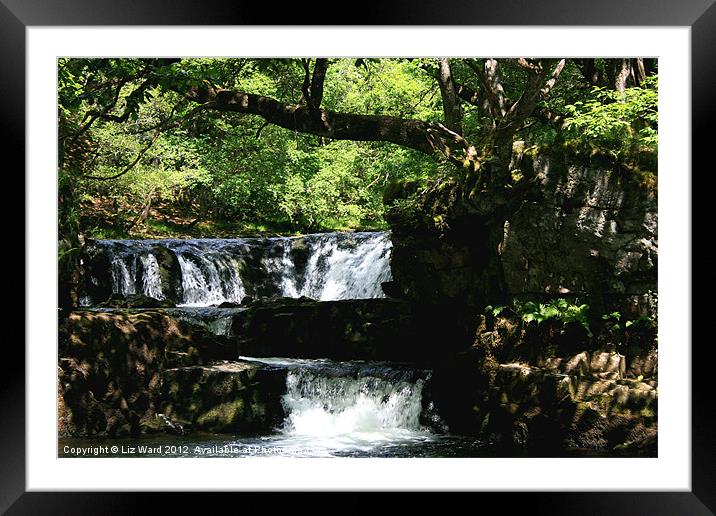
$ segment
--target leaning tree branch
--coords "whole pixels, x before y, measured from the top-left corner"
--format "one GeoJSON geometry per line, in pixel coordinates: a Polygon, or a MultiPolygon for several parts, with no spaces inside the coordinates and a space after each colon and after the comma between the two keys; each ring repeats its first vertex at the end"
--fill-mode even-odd
{"type": "Polygon", "coordinates": [[[316,135],[336,140],[369,141],[383,141],[414,149],[430,155],[448,148],[454,152],[465,148],[464,139],[454,132],[448,130],[440,124],[412,119],[406,119],[383,115],[370,115],[336,112],[319,108],[313,114],[306,104],[288,104],[269,97],[234,90],[216,89],[207,84],[184,92],[186,97],[205,106],[205,109],[255,115],[274,125],[297,132],[316,135]],[[441,142],[435,146],[435,137],[441,142]]]}
{"type": "Polygon", "coordinates": [[[553,70],[551,74],[540,90],[540,96],[543,98],[547,96],[555,84],[563,69],[566,63],[566,59],[561,59],[556,65],[553,70]]]}

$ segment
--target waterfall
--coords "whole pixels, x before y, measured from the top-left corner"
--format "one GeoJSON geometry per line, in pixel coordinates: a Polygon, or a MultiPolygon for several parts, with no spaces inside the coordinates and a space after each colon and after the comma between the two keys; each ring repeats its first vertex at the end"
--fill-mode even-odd
{"type": "Polygon", "coordinates": [[[276,241],[276,245],[277,251],[262,257],[261,264],[266,271],[269,277],[277,278],[276,286],[280,296],[285,297],[297,298],[304,294],[299,289],[297,283],[299,276],[293,259],[291,255],[291,239],[286,238],[276,241]],[[274,257],[270,254],[276,254],[274,257]]]}
{"type": "Polygon", "coordinates": [[[391,243],[387,233],[379,233],[354,247],[347,246],[336,238],[325,237],[318,239],[315,251],[311,254],[306,271],[307,280],[300,294],[308,297],[323,300],[377,298],[384,297],[380,284],[391,279],[390,269],[388,265],[388,254],[391,243]]]}
{"type": "Polygon", "coordinates": [[[390,234],[386,232],[346,232],[307,235],[298,237],[222,239],[100,240],[88,243],[83,260],[86,271],[86,291],[81,293],[82,306],[90,306],[105,299],[94,299],[89,291],[110,292],[124,295],[143,294],[156,299],[170,298],[180,306],[210,306],[228,302],[239,303],[246,297],[306,297],[318,300],[360,299],[385,297],[380,284],[391,279],[389,263],[391,247],[390,234]],[[103,263],[109,263],[109,272],[103,273],[103,263]]]}
{"type": "Polygon", "coordinates": [[[140,260],[143,269],[142,280],[143,293],[150,297],[161,300],[165,298],[162,288],[158,261],[153,254],[141,255],[140,260]]]}
{"type": "Polygon", "coordinates": [[[320,437],[359,434],[389,434],[417,432],[421,430],[419,420],[422,409],[421,398],[423,379],[417,379],[414,384],[406,381],[394,381],[370,376],[357,378],[347,377],[329,377],[305,368],[289,371],[287,378],[287,392],[282,400],[287,416],[284,433],[320,437]]]}
{"type": "Polygon", "coordinates": [[[437,437],[421,423],[421,415],[430,416],[429,411],[424,413],[423,400],[423,388],[431,372],[382,362],[338,362],[322,359],[255,358],[241,356],[240,360],[258,362],[277,368],[287,368],[286,391],[281,400],[286,418],[278,430],[283,442],[299,448],[304,445],[332,450],[368,450],[382,445],[429,441],[437,437]]]}
{"type": "Polygon", "coordinates": [[[214,304],[219,304],[226,301],[239,303],[244,296],[244,290],[239,274],[239,264],[230,256],[219,254],[212,255],[198,254],[187,255],[182,253],[177,253],[177,258],[181,269],[183,292],[183,306],[208,306],[214,304]]]}

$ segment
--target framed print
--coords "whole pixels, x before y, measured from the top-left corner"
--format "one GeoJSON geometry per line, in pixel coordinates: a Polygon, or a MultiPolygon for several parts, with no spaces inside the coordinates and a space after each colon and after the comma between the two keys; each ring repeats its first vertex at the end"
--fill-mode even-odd
{"type": "Polygon", "coordinates": [[[711,415],[706,350],[691,343],[691,172],[709,147],[716,7],[695,0],[679,6],[604,3],[598,9],[572,2],[519,7],[510,2],[476,6],[382,4],[376,11],[360,10],[348,25],[324,17],[263,26],[267,13],[255,6],[176,4],[170,14],[156,2],[130,9],[119,1],[101,8],[79,0],[48,6],[2,0],[1,17],[6,146],[26,164],[26,348],[4,377],[3,507],[16,514],[46,512],[66,503],[84,512],[129,512],[135,491],[466,491],[506,497],[524,509],[570,514],[587,505],[592,513],[714,513],[713,447],[708,432],[711,415]]]}

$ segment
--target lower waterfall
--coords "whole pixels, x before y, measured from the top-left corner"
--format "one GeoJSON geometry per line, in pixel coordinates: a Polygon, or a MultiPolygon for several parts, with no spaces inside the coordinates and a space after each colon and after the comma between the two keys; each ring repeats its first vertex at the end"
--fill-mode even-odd
{"type": "Polygon", "coordinates": [[[429,371],[399,367],[393,364],[357,361],[351,362],[335,362],[327,360],[240,357],[241,360],[256,361],[270,365],[289,368],[286,378],[286,392],[281,399],[286,418],[278,430],[278,439],[281,445],[296,449],[306,448],[321,449],[329,455],[338,452],[367,451],[379,446],[387,446],[431,441],[437,436],[420,421],[425,414],[423,399],[423,388],[430,375],[429,371]]]}

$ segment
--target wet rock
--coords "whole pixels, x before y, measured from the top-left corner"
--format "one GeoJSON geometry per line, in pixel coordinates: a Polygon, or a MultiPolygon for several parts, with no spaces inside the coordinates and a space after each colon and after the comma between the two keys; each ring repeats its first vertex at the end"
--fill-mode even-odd
{"type": "Polygon", "coordinates": [[[395,282],[391,281],[386,282],[382,282],[381,285],[382,290],[387,297],[393,297],[397,298],[401,297],[401,292],[395,282]]]}
{"type": "Polygon", "coordinates": [[[225,301],[215,306],[218,308],[236,308],[240,307],[244,303],[238,303],[227,301],[225,301]]]}
{"type": "Polygon", "coordinates": [[[176,305],[171,301],[167,299],[161,300],[150,297],[143,294],[133,294],[127,295],[117,294],[113,294],[105,301],[97,304],[97,307],[106,308],[172,308],[176,305]]]}
{"type": "Polygon", "coordinates": [[[220,364],[169,369],[162,373],[162,392],[160,405],[163,414],[175,423],[191,429],[223,433],[255,434],[271,432],[280,424],[284,416],[281,399],[286,387],[286,370],[249,362],[228,362],[220,364]]]}
{"type": "MultiPolygon", "coordinates": [[[[436,369],[431,385],[437,410],[444,418],[451,431],[479,435],[506,449],[515,448],[529,448],[532,453],[543,454],[558,453],[566,447],[616,450],[630,441],[629,433],[635,431],[633,439],[639,439],[637,428],[642,428],[643,440],[652,435],[656,424],[658,390],[653,385],[637,380],[619,378],[619,362],[611,356],[608,361],[599,353],[591,355],[585,352],[551,364],[549,368],[539,368],[520,363],[488,365],[475,349],[471,365],[466,356],[461,359],[462,369],[452,363],[445,372],[436,369]],[[492,374],[479,379],[477,371],[493,370],[492,374]],[[611,373],[611,378],[599,377],[611,373]]],[[[642,451],[648,454],[656,451],[649,443],[645,443],[642,451]]]]}
{"type": "MultiPolygon", "coordinates": [[[[162,293],[165,299],[174,304],[180,303],[183,298],[183,289],[181,268],[175,252],[163,246],[154,246],[150,251],[156,259],[159,269],[159,276],[161,281],[162,293]]],[[[138,261],[138,268],[142,262],[138,261]]],[[[137,274],[138,278],[141,278],[141,274],[137,274]]]]}
{"type": "Polygon", "coordinates": [[[81,279],[82,286],[81,290],[92,299],[97,300],[108,299],[112,294],[111,256],[106,248],[96,245],[96,241],[88,240],[82,250],[80,257],[82,281],[81,279]]]}
{"type": "Polygon", "coordinates": [[[305,238],[296,238],[291,241],[290,254],[297,272],[302,275],[305,270],[311,254],[311,249],[305,238]]]}

